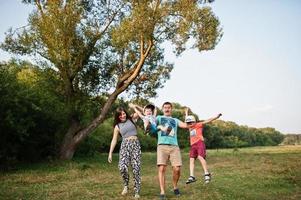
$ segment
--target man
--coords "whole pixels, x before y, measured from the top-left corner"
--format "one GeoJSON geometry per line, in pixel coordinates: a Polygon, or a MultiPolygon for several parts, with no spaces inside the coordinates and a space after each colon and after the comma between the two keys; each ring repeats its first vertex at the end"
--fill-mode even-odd
{"type": "Polygon", "coordinates": [[[177,127],[184,128],[188,128],[187,124],[177,119],[172,117],[172,104],[169,102],[165,102],[162,107],[163,115],[157,116],[157,124],[165,127],[166,132],[162,131],[158,131],[158,136],[157,157],[158,175],[160,187],[160,199],[165,199],[165,174],[167,165],[169,159],[173,168],[173,189],[176,196],[180,196],[180,192],[177,186],[178,181],[180,177],[180,170],[182,165],[182,161],[177,139],[177,127]]]}

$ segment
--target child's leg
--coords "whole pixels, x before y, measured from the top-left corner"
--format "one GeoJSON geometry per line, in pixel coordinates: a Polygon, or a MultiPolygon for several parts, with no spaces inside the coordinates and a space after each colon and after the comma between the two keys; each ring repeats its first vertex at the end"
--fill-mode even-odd
{"type": "Polygon", "coordinates": [[[209,173],[208,170],[207,163],[205,159],[201,156],[199,154],[198,158],[203,168],[204,172],[204,174],[208,174],[209,173]]]}
{"type": "Polygon", "coordinates": [[[190,163],[189,167],[190,171],[190,175],[186,182],[186,184],[188,184],[192,183],[196,181],[196,177],[195,179],[194,174],[195,160],[197,156],[197,151],[194,150],[196,150],[193,145],[190,150],[189,157],[190,155],[190,163]]]}
{"type": "Polygon", "coordinates": [[[149,132],[151,124],[149,120],[145,119],[144,121],[143,119],[144,125],[145,132],[149,132]]]}
{"type": "Polygon", "coordinates": [[[159,130],[165,132],[167,131],[167,127],[161,126],[163,125],[158,125],[157,128],[159,130]]]}
{"type": "Polygon", "coordinates": [[[197,141],[197,146],[198,156],[197,156],[201,164],[205,174],[206,174],[210,173],[208,171],[207,163],[205,159],[206,157],[206,150],[205,143],[203,141],[199,141],[198,143],[197,141]]]}
{"type": "Polygon", "coordinates": [[[190,158],[190,176],[193,176],[194,178],[194,171],[195,163],[195,159],[194,158],[190,158]]]}
{"type": "Polygon", "coordinates": [[[157,125],[157,130],[160,130],[168,134],[169,135],[171,133],[172,129],[173,128],[169,126],[165,127],[161,125],[159,125],[158,127],[157,125]]]}

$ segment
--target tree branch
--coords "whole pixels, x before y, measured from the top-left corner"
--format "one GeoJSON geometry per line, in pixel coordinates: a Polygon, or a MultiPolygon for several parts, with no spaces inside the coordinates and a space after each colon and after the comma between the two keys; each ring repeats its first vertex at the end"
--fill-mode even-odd
{"type": "Polygon", "coordinates": [[[42,17],[44,17],[44,13],[40,0],[35,0],[35,3],[42,17]]]}
{"type": "Polygon", "coordinates": [[[142,32],[140,35],[140,59],[144,54],[144,40],[142,32]]]}

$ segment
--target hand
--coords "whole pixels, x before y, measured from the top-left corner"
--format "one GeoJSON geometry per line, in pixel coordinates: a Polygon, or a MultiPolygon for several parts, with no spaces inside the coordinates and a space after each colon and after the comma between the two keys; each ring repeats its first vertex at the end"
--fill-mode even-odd
{"type": "Polygon", "coordinates": [[[187,106],[185,109],[185,114],[187,114],[188,116],[189,108],[187,106]]]}
{"type": "Polygon", "coordinates": [[[134,109],[135,107],[136,106],[132,103],[129,103],[129,107],[134,109]]]}
{"type": "Polygon", "coordinates": [[[111,163],[112,161],[112,154],[109,154],[108,158],[108,162],[111,163]]]}

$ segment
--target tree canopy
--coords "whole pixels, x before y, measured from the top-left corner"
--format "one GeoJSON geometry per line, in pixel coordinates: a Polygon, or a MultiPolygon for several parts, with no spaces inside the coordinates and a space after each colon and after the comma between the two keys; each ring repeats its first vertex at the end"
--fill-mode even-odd
{"type": "Polygon", "coordinates": [[[165,61],[162,45],[165,41],[170,41],[174,48],[175,53],[179,55],[188,48],[197,48],[200,52],[214,49],[222,36],[222,31],[219,21],[207,3],[213,1],[168,0],[42,0],[23,0],[24,3],[33,4],[35,8],[28,18],[28,25],[20,29],[8,31],[5,42],[1,44],[1,48],[14,54],[30,56],[35,59],[37,66],[53,69],[57,74],[59,81],[56,86],[61,92],[65,100],[65,104],[68,111],[69,128],[65,132],[65,136],[62,142],[61,153],[61,158],[71,158],[78,144],[102,122],[119,94],[126,91],[129,97],[147,98],[156,96],[156,89],[162,87],[170,75],[173,65],[165,61]],[[81,121],[85,112],[82,108],[85,103],[98,96],[104,97],[98,106],[98,112],[89,120],[81,121]],[[186,46],[189,40],[193,42],[193,46],[186,46]]]}

